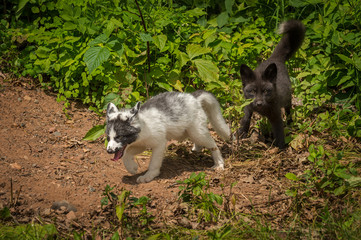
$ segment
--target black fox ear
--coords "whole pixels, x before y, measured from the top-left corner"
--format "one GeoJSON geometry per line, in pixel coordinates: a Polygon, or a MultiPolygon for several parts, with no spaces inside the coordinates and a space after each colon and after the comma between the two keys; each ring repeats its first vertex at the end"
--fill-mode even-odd
{"type": "Polygon", "coordinates": [[[133,118],[136,114],[137,116],[137,114],[139,111],[141,104],[141,102],[137,102],[135,106],[130,110],[131,114],[132,114],[134,115],[130,118],[133,118]]]}
{"type": "Polygon", "coordinates": [[[248,83],[255,79],[253,70],[246,65],[244,64],[242,64],[240,68],[241,79],[243,84],[243,86],[244,86],[248,83]]]}
{"type": "Polygon", "coordinates": [[[265,70],[262,75],[262,79],[265,80],[272,82],[270,83],[275,83],[275,82],[277,78],[277,67],[275,63],[273,63],[269,65],[265,70]]]}

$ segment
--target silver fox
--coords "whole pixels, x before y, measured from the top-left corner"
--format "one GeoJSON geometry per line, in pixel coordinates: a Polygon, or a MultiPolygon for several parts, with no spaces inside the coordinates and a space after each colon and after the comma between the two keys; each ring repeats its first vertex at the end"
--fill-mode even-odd
{"type": "Polygon", "coordinates": [[[134,160],[134,156],[145,151],[147,147],[152,149],[152,155],[148,170],[144,175],[137,178],[138,183],[150,182],[160,174],[160,170],[166,148],[167,142],[172,139],[180,141],[186,138],[190,138],[194,143],[193,151],[200,151],[203,146],[211,150],[214,161],[214,168],[219,169],[224,169],[224,161],[219,149],[211,136],[207,126],[207,118],[215,130],[222,138],[226,140],[230,138],[230,130],[222,116],[220,106],[216,98],[211,93],[200,90],[193,93],[168,92],[160,94],[150,99],[142,105],[138,102],[132,109],[118,109],[113,103],[109,103],[107,107],[106,119],[107,123],[106,133],[108,142],[107,148],[107,152],[115,155],[112,160],[116,161],[122,158],[126,169],[132,174],[137,174],[138,165],[134,160]]]}

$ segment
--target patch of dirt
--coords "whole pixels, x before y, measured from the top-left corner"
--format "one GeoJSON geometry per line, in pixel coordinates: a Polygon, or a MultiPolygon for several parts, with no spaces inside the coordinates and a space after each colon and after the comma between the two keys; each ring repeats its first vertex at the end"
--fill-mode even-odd
{"type": "Polygon", "coordinates": [[[252,139],[233,144],[217,141],[226,162],[226,169],[222,171],[212,171],[213,160],[208,152],[191,153],[191,143],[186,141],[182,143],[170,142],[159,177],[147,184],[136,184],[136,178],[145,172],[149,163],[150,151],[136,157],[139,167],[139,174],[132,176],[125,169],[121,161],[115,162],[110,160],[112,156],[106,153],[102,139],[92,142],[82,140],[88,130],[95,125],[104,123],[104,118],[97,115],[78,103],[72,103],[68,112],[69,120],[62,110],[64,105],[56,101],[56,95],[23,82],[11,83],[0,80],[0,133],[0,206],[8,206],[12,203],[12,214],[18,222],[27,223],[37,219],[51,222],[54,218],[65,226],[76,226],[83,229],[91,229],[95,224],[104,220],[100,202],[106,185],[120,189],[130,190],[135,197],[148,196],[151,200],[151,207],[157,221],[174,222],[179,188],[177,181],[187,179],[192,172],[205,171],[211,183],[211,191],[222,194],[221,185],[225,195],[230,194],[230,185],[234,182],[238,182],[232,190],[237,202],[234,207],[237,212],[251,213],[253,205],[260,213],[284,214],[291,203],[284,193],[287,188],[284,176],[285,172],[292,172],[296,174],[301,171],[298,167],[306,157],[303,153],[294,154],[291,150],[280,152],[263,144],[250,143],[252,139]],[[259,152],[258,156],[266,156],[255,159],[255,152],[259,152]],[[70,210],[61,205],[63,203],[70,206],[70,210]]]}

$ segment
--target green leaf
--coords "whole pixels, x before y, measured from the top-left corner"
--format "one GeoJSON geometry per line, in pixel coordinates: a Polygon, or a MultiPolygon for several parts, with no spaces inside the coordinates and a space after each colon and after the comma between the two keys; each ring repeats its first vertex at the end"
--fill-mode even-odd
{"type": "Polygon", "coordinates": [[[158,47],[161,52],[164,48],[167,40],[167,36],[165,35],[156,35],[158,36],[154,36],[153,39],[154,44],[158,47]]]}
{"type": "Polygon", "coordinates": [[[107,95],[104,98],[104,104],[102,109],[104,110],[106,109],[108,104],[111,102],[115,104],[115,105],[119,105],[121,100],[119,95],[115,93],[111,93],[107,95]]]}
{"type": "Polygon", "coordinates": [[[216,82],[218,81],[219,76],[218,71],[219,73],[219,70],[216,65],[212,62],[208,60],[200,59],[196,59],[192,61],[196,66],[201,79],[208,83],[213,81],[216,82]]]}
{"type": "Polygon", "coordinates": [[[169,84],[162,82],[157,82],[157,85],[162,88],[168,91],[172,91],[173,89],[169,84]]]}
{"type": "Polygon", "coordinates": [[[229,17],[227,12],[224,12],[220,14],[217,18],[217,24],[219,28],[221,28],[228,23],[228,21],[229,17]]]}
{"type": "Polygon", "coordinates": [[[361,59],[355,52],[353,55],[353,62],[355,67],[360,71],[361,71],[361,59]]]}
{"type": "Polygon", "coordinates": [[[142,41],[147,42],[152,42],[153,40],[153,39],[150,34],[146,33],[141,33],[139,34],[142,41]]]}
{"type": "Polygon", "coordinates": [[[232,14],[232,8],[234,4],[234,0],[225,0],[225,4],[226,10],[228,14],[232,14]]]}
{"type": "Polygon", "coordinates": [[[84,140],[90,141],[94,141],[104,134],[105,132],[105,125],[97,125],[93,127],[93,128],[89,130],[83,139],[84,140]]]}
{"type": "Polygon", "coordinates": [[[40,12],[39,8],[34,6],[34,7],[31,8],[32,12],[35,13],[35,14],[40,12]]]}
{"type": "Polygon", "coordinates": [[[348,179],[346,179],[346,183],[347,182],[349,183],[351,187],[360,187],[361,185],[361,177],[358,177],[352,176],[348,179]]]}
{"type": "Polygon", "coordinates": [[[342,185],[344,186],[341,186],[337,188],[334,190],[334,194],[337,196],[343,194],[346,190],[346,186],[342,185]]]}
{"type": "Polygon", "coordinates": [[[30,0],[19,0],[18,2],[17,9],[15,13],[16,17],[17,20],[21,15],[25,6],[29,1],[30,0]]]}
{"type": "Polygon", "coordinates": [[[108,59],[110,55],[110,51],[107,48],[98,46],[96,47],[92,47],[87,50],[84,55],[84,61],[87,65],[89,72],[90,73],[102,64],[108,59]]]}
{"type": "Polygon", "coordinates": [[[211,50],[210,48],[206,48],[199,46],[201,45],[193,44],[188,44],[186,48],[186,51],[188,55],[190,60],[191,60],[196,57],[207,53],[211,52],[211,50]]]}
{"type": "Polygon", "coordinates": [[[295,197],[297,196],[297,190],[286,190],[285,194],[288,196],[295,197]]]}
{"type": "Polygon", "coordinates": [[[342,54],[338,54],[336,53],[337,56],[345,62],[350,64],[354,64],[353,63],[352,59],[351,59],[348,57],[342,54]]]}
{"type": "Polygon", "coordinates": [[[187,54],[183,52],[179,51],[178,50],[177,57],[177,65],[179,69],[183,67],[185,65],[186,65],[189,60],[190,60],[187,54]]]}
{"type": "Polygon", "coordinates": [[[284,176],[287,178],[293,181],[299,181],[300,180],[295,174],[291,173],[288,173],[284,176]]]}
{"type": "Polygon", "coordinates": [[[91,46],[91,47],[101,43],[106,43],[109,38],[106,34],[102,34],[100,35],[90,42],[88,45],[91,46]]]}
{"type": "Polygon", "coordinates": [[[186,12],[185,14],[190,15],[188,16],[193,16],[197,17],[208,14],[200,8],[196,7],[198,8],[195,8],[186,12]]]}
{"type": "Polygon", "coordinates": [[[120,238],[119,234],[117,231],[112,235],[111,240],[119,240],[120,238]]]}

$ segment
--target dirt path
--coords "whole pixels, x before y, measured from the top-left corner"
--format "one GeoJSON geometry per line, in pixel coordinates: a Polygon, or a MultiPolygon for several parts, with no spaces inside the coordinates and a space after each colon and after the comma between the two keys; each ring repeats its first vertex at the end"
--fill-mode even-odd
{"type": "MultiPolygon", "coordinates": [[[[152,182],[144,184],[136,184],[136,178],[140,175],[132,176],[124,169],[123,163],[110,161],[111,156],[106,153],[103,142],[99,140],[92,143],[81,140],[92,126],[103,123],[104,119],[87,110],[87,108],[73,102],[68,114],[72,117],[68,120],[62,110],[64,104],[56,102],[56,95],[32,87],[25,83],[13,84],[0,80],[0,133],[0,207],[15,203],[11,210],[17,221],[27,223],[39,218],[46,219],[57,218],[62,223],[91,228],[93,223],[105,221],[101,213],[100,201],[106,185],[114,186],[118,190],[123,188],[131,191],[135,197],[147,196],[152,200],[151,207],[158,221],[175,221],[174,211],[176,207],[178,189],[177,180],[184,180],[193,172],[205,171],[211,182],[211,191],[221,193],[221,185],[225,186],[224,193],[228,195],[230,183],[238,182],[233,191],[237,199],[236,210],[249,214],[251,202],[259,207],[259,211],[278,213],[287,208],[289,204],[288,200],[283,200],[285,188],[284,173],[290,171],[297,172],[297,167],[305,156],[301,154],[279,153],[266,146],[243,143],[237,157],[230,157],[230,145],[219,142],[226,161],[226,170],[221,172],[211,171],[212,160],[208,152],[197,154],[191,152],[191,144],[187,142],[170,144],[161,171],[161,175],[152,182]],[[54,202],[66,201],[77,209],[70,216],[67,211],[55,211],[50,208],[54,202]],[[256,149],[269,157],[256,160],[250,151],[256,149]],[[265,206],[266,201],[274,201],[269,205],[265,206]],[[14,196],[11,199],[11,183],[14,196]]],[[[149,162],[149,152],[137,157],[141,173],[145,171],[149,162]]]]}

